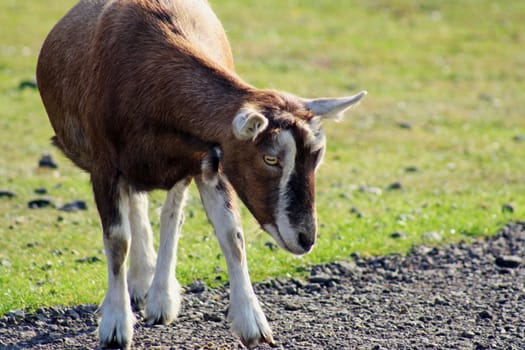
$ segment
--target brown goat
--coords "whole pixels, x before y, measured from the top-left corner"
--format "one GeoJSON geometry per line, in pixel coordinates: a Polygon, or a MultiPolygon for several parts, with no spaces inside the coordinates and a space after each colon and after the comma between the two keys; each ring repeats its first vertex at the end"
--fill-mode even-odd
{"type": "Polygon", "coordinates": [[[257,89],[244,82],[235,74],[231,50],[222,26],[205,0],[81,0],[50,32],[41,50],[37,70],[38,88],[56,136],[52,140],[74,163],[90,174],[96,203],[101,218],[108,271],[108,291],[100,309],[99,335],[102,346],[131,346],[134,319],[131,305],[144,306],[148,323],[169,323],[177,317],[180,304],[180,287],[175,277],[176,251],[182,223],[182,212],[186,190],[192,179],[196,181],[206,213],[214,228],[227,262],[231,290],[229,314],[233,330],[248,347],[264,342],[273,343],[271,330],[251,286],[246,260],[243,235],[235,199],[237,194],[264,229],[285,249],[295,254],[304,254],[312,249],[317,234],[314,196],[314,176],[324,154],[325,141],[320,124],[323,119],[339,116],[363,97],[365,92],[345,98],[308,100],[284,93],[257,89]],[[169,190],[161,214],[160,247],[156,256],[148,214],[147,192],[153,189],[169,190]]]}

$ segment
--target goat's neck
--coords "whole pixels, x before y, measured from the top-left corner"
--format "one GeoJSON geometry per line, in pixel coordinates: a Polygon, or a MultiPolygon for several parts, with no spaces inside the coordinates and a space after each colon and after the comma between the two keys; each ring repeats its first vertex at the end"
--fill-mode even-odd
{"type": "Polygon", "coordinates": [[[254,89],[245,83],[232,72],[219,66],[200,61],[193,62],[192,70],[173,70],[177,73],[169,83],[170,88],[166,90],[163,100],[165,120],[170,126],[187,133],[191,134],[204,141],[217,144],[221,144],[232,137],[231,127],[233,119],[254,89]]]}

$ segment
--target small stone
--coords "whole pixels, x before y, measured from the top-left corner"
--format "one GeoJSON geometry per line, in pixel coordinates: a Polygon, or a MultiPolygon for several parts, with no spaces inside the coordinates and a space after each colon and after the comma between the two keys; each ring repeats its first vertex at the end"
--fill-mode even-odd
{"type": "Polygon", "coordinates": [[[401,121],[397,123],[398,127],[402,128],[403,129],[412,129],[412,124],[409,122],[405,121],[401,121]]]}
{"type": "Polygon", "coordinates": [[[220,316],[216,314],[204,313],[203,316],[204,321],[221,322],[223,321],[223,318],[220,316]]]}
{"type": "Polygon", "coordinates": [[[92,256],[90,257],[85,257],[80,259],[74,260],[78,263],[85,263],[92,264],[94,263],[101,262],[101,259],[96,256],[92,256]]]}
{"type": "Polygon", "coordinates": [[[278,249],[278,245],[272,242],[268,241],[263,244],[271,250],[272,251],[276,251],[274,250],[278,249]]]}
{"type": "Polygon", "coordinates": [[[10,261],[6,259],[0,259],[0,266],[8,268],[12,266],[12,265],[11,261],[10,261]]]}
{"type": "Polygon", "coordinates": [[[82,201],[78,200],[80,201],[74,201],[66,204],[59,208],[59,210],[69,212],[82,211],[87,210],[87,206],[86,202],[82,201]]]}
{"type": "Polygon", "coordinates": [[[58,168],[58,166],[51,156],[46,154],[47,155],[43,155],[39,161],[39,167],[44,168],[49,168],[54,169],[58,168]]]}
{"type": "Polygon", "coordinates": [[[475,336],[475,334],[473,332],[469,331],[463,331],[460,335],[461,338],[469,339],[473,339],[475,336]]]}
{"type": "Polygon", "coordinates": [[[439,296],[438,296],[434,298],[434,301],[433,303],[436,307],[437,305],[446,306],[450,304],[444,299],[439,296]]]}
{"type": "Polygon", "coordinates": [[[290,281],[293,283],[294,283],[296,287],[301,288],[305,288],[307,285],[308,284],[304,281],[300,279],[295,278],[290,281]]]}
{"type": "Polygon", "coordinates": [[[298,294],[297,289],[297,287],[293,285],[289,285],[284,288],[285,293],[289,295],[296,295],[298,294]]]}
{"type": "Polygon", "coordinates": [[[53,255],[56,256],[61,256],[63,255],[62,251],[58,249],[54,249],[52,252],[53,255]]]}
{"type": "Polygon", "coordinates": [[[498,267],[505,268],[515,268],[521,265],[522,263],[522,258],[518,256],[506,255],[502,255],[504,256],[500,256],[496,257],[495,262],[498,267]]]}
{"type": "Polygon", "coordinates": [[[424,233],[422,237],[423,237],[424,240],[433,241],[434,241],[438,242],[442,240],[442,237],[440,233],[432,231],[433,232],[428,232],[424,233]]]}
{"type": "Polygon", "coordinates": [[[398,190],[402,190],[403,188],[402,184],[399,182],[395,182],[391,184],[387,187],[388,192],[389,191],[398,190]]]}
{"type": "Polygon", "coordinates": [[[502,205],[502,213],[514,213],[514,206],[510,204],[507,203],[507,204],[502,205]]]}
{"type": "Polygon", "coordinates": [[[206,291],[207,289],[207,285],[202,281],[200,280],[192,282],[190,285],[187,286],[187,292],[192,293],[201,293],[206,291]]]}
{"type": "Polygon", "coordinates": [[[34,190],[34,193],[37,194],[42,195],[46,195],[48,193],[47,189],[43,188],[38,188],[34,190]]]}
{"type": "Polygon", "coordinates": [[[6,198],[10,199],[16,197],[16,194],[14,192],[7,190],[0,190],[0,198],[6,198]]]}
{"type": "Polygon", "coordinates": [[[78,320],[76,319],[80,319],[80,315],[75,311],[72,309],[71,309],[67,311],[66,314],[67,315],[73,319],[78,320]]]}
{"type": "Polygon", "coordinates": [[[19,88],[21,90],[28,88],[33,89],[37,89],[37,87],[36,78],[32,78],[34,79],[20,81],[19,88]]]}
{"type": "Polygon", "coordinates": [[[38,199],[30,200],[32,201],[28,202],[28,208],[31,209],[38,209],[50,207],[54,207],[54,205],[51,198],[38,198],[38,199]]]}
{"type": "Polygon", "coordinates": [[[405,168],[405,172],[410,173],[414,173],[419,172],[419,168],[415,166],[409,166],[405,168]]]}
{"type": "Polygon", "coordinates": [[[359,187],[359,191],[361,192],[375,194],[373,195],[381,196],[382,192],[382,191],[380,188],[371,186],[363,185],[359,187]]]}
{"type": "Polygon", "coordinates": [[[337,282],[341,281],[338,277],[329,275],[324,273],[321,273],[314,276],[310,276],[308,279],[309,282],[321,285],[325,285],[332,281],[337,282]]]}
{"type": "Polygon", "coordinates": [[[25,312],[22,310],[11,310],[13,311],[9,312],[8,317],[12,320],[16,321],[20,321],[24,319],[25,317],[25,312]]]}
{"type": "Polygon", "coordinates": [[[306,286],[306,290],[309,292],[318,292],[322,290],[322,286],[320,284],[316,283],[311,283],[306,286]]]}
{"type": "Polygon", "coordinates": [[[515,135],[513,138],[514,141],[517,142],[525,142],[525,134],[518,134],[520,135],[515,135]]]}
{"type": "Polygon", "coordinates": [[[390,235],[391,238],[396,239],[403,239],[407,237],[406,233],[402,232],[401,232],[395,231],[397,232],[392,232],[390,235]]]}
{"type": "Polygon", "coordinates": [[[284,309],[288,311],[295,311],[300,310],[304,307],[303,306],[297,303],[292,302],[288,302],[284,305],[284,309]]]}
{"type": "Polygon", "coordinates": [[[481,311],[478,315],[480,319],[487,320],[492,320],[493,318],[493,317],[488,311],[484,310],[485,311],[481,311]]]}
{"type": "Polygon", "coordinates": [[[354,207],[353,206],[350,210],[351,213],[355,214],[357,218],[362,218],[364,215],[358,208],[354,207]]]}

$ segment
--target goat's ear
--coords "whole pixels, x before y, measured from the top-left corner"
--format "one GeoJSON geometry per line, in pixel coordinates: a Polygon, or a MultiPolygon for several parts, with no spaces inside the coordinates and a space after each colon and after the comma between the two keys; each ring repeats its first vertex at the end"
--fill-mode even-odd
{"type": "Polygon", "coordinates": [[[367,95],[367,91],[363,91],[355,95],[346,97],[338,98],[323,98],[307,100],[304,100],[306,106],[314,115],[319,117],[322,119],[340,119],[345,111],[358,103],[363,97],[367,95]]]}
{"type": "Polygon", "coordinates": [[[236,138],[240,140],[254,140],[261,132],[265,130],[268,125],[268,120],[265,116],[258,112],[252,109],[246,108],[245,109],[241,109],[234,119],[232,123],[233,132],[236,138]]]}

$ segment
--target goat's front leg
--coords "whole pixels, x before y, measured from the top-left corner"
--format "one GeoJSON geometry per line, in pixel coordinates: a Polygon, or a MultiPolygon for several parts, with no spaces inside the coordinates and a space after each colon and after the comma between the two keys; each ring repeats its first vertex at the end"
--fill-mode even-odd
{"type": "Polygon", "coordinates": [[[176,184],[168,193],[161,212],[161,225],[160,242],[155,273],[152,284],[147,296],[146,313],[147,322],[150,324],[169,324],[177,317],[180,309],[181,300],[180,291],[180,286],[175,276],[176,256],[177,247],[183,219],[182,210],[184,206],[186,191],[191,179],[184,179],[176,184]]]}
{"type": "Polygon", "coordinates": [[[136,309],[141,310],[145,306],[146,296],[151,285],[155,270],[156,254],[153,243],[153,235],[148,215],[148,198],[147,193],[142,193],[132,192],[130,195],[130,221],[132,238],[129,256],[129,269],[127,277],[128,288],[132,303],[136,309]]]}
{"type": "Polygon", "coordinates": [[[230,283],[230,304],[228,318],[232,324],[232,331],[239,336],[243,344],[249,347],[253,347],[260,343],[265,343],[273,344],[272,332],[251,285],[247,264],[243,234],[240,223],[239,212],[235,202],[234,192],[228,182],[219,178],[218,183],[210,183],[197,178],[197,184],[208,218],[213,226],[221,247],[226,259],[230,283]]]}
{"type": "Polygon", "coordinates": [[[129,197],[130,189],[122,180],[118,181],[118,176],[92,176],[92,181],[96,204],[101,218],[103,228],[105,252],[107,260],[108,278],[108,288],[104,301],[100,307],[99,336],[102,347],[111,347],[116,346],[128,349],[132,341],[134,317],[131,309],[126,280],[126,261],[131,239],[131,235],[129,219],[129,197]]]}

